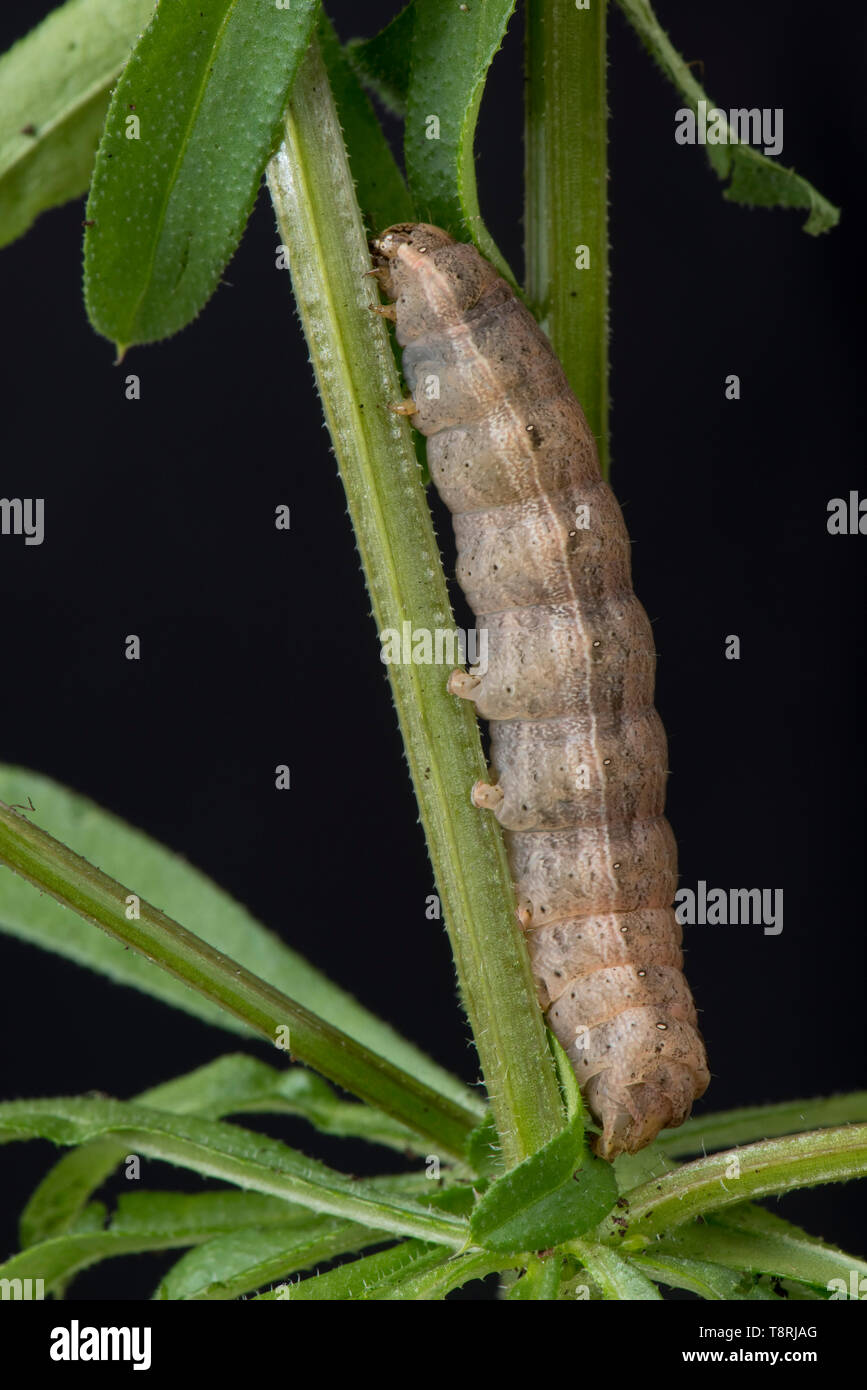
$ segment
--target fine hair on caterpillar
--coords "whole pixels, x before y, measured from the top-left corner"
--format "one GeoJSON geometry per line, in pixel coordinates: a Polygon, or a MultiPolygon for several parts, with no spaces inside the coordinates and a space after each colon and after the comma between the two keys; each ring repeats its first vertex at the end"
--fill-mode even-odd
{"type": "Polygon", "coordinates": [[[682,972],[681,929],[672,906],[677,884],[676,846],[664,813],[667,754],[666,737],[653,705],[655,654],[648,618],[632,592],[629,542],[618,504],[600,473],[595,441],[552,348],[530,313],[478,250],[427,224],[400,224],[373,240],[374,271],[388,299],[411,398],[397,407],[426,436],[430,476],[452,514],[458,553],[456,576],[488,641],[488,668],[453,671],[448,687],[490,722],[492,772],[471,790],[474,804],[493,813],[503,827],[522,925],[545,1018],[570,1057],[588,1106],[602,1130],[595,1147],[607,1159],[643,1148],[664,1128],[681,1124],[710,1081],[696,1011],[682,972]]]}

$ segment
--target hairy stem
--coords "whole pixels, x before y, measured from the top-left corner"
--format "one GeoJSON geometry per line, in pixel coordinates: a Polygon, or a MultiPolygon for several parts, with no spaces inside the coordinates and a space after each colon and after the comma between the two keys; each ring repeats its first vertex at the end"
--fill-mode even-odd
{"type": "Polygon", "coordinates": [[[274,1045],[282,1047],[352,1093],[398,1119],[456,1156],[461,1156],[468,1133],[477,1121],[472,1113],[391,1064],[239,965],[5,805],[0,801],[0,862],[61,903],[239,1018],[274,1045]]]}
{"type": "MultiPolygon", "coordinates": [[[[430,633],[453,626],[446,586],[409,428],[386,408],[402,395],[385,326],[369,310],[376,297],[369,278],[370,260],[327,75],[315,44],[301,67],[285,122],[285,138],[267,173],[282,241],[288,248],[294,290],[345,489],[378,629],[402,632],[404,622],[430,633]]],[[[467,705],[446,693],[447,667],[410,663],[388,665],[394,700],[451,941],[464,1004],[471,1023],[507,1164],[515,1165],[550,1139],[563,1123],[554,1071],[525,949],[515,916],[513,891],[501,835],[492,818],[470,805],[470,786],[485,773],[477,724],[467,705]]],[[[380,671],[380,645],[371,633],[369,680],[380,671]]]]}
{"type": "Polygon", "coordinates": [[[665,1231],[707,1213],[774,1193],[779,1194],[797,1188],[864,1176],[867,1171],[867,1124],[853,1124],[753,1144],[710,1155],[625,1192],[628,1207],[615,1214],[628,1217],[626,1234],[613,1217],[607,1217],[595,1234],[625,1250],[639,1249],[665,1231]]]}
{"type": "Polygon", "coordinates": [[[595,0],[586,11],[559,0],[527,0],[526,171],[526,210],[527,298],[552,343],[597,440],[603,477],[609,476],[607,103],[606,90],[606,0],[595,0]]]}

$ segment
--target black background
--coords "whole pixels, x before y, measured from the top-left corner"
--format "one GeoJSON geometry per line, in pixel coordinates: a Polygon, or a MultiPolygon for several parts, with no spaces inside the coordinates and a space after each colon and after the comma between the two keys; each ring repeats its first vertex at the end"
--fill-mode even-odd
{"type": "MultiPolygon", "coordinates": [[[[50,213],[0,257],[5,347],[1,495],[46,498],[46,540],[39,548],[8,537],[0,545],[3,681],[0,757],[67,783],[190,858],[316,964],[468,1081],[476,1078],[474,1054],[456,998],[446,933],[424,916],[431,876],[349,522],[285,273],[275,269],[275,222],[264,191],[224,284],[196,323],[170,342],[132,351],[122,371],[85,319],[80,290],[81,202],[50,213]],[[125,372],[141,375],[141,401],[124,399],[125,372]],[[124,659],[125,634],[142,636],[142,661],[124,659]],[[274,790],[276,764],[292,767],[292,792],[274,790]],[[291,532],[273,529],[278,503],[292,506],[291,532]]],[[[863,757],[860,718],[864,538],[827,535],[827,500],[863,486],[863,68],[865,22],[861,9],[743,0],[717,7],[659,1],[659,14],[686,59],[703,59],[705,84],[717,104],[785,109],[783,157],[844,209],[839,228],[818,240],[803,234],[803,212],[751,211],[725,202],[701,150],[674,144],[676,98],[615,10],[610,27],[613,482],[632,535],[635,589],[654,623],[659,659],[657,703],[670,740],[669,817],[679,840],[681,883],[785,889],[785,930],[775,938],[754,927],[696,927],[687,933],[688,976],[699,1005],[714,1077],[702,1111],[853,1090],[864,1085],[863,757]],[[724,659],[726,635],[741,636],[741,660],[724,659]],[[741,401],[724,399],[727,374],[740,375],[741,401]]],[[[2,939],[4,1097],[104,1091],[124,1098],[236,1047],[238,1040],[33,948],[2,939]]],[[[521,27],[516,19],[492,73],[477,139],[482,210],[511,264],[521,267],[521,27]]],[[[776,1209],[858,1254],[867,1248],[867,1210],[857,1187],[791,1195],[776,1209]]],[[[49,1145],[7,1146],[0,1161],[0,1256],[16,1248],[16,1213],[51,1160],[49,1145]]],[[[78,1280],[80,1297],[146,1298],[172,1256],[108,1264],[78,1280]]],[[[329,5],[343,37],[376,30],[395,4],[329,5]]],[[[3,48],[51,8],[42,3],[0,13],[3,48]]],[[[317,1150],[330,1162],[369,1172],[371,1153],[324,1142],[317,1150]]],[[[149,1184],[197,1187],[197,1180],[153,1166],[149,1184]]],[[[310,1131],[269,1122],[261,1126],[306,1146],[310,1131]]],[[[452,565],[449,521],[435,503],[443,550],[452,565]]]]}

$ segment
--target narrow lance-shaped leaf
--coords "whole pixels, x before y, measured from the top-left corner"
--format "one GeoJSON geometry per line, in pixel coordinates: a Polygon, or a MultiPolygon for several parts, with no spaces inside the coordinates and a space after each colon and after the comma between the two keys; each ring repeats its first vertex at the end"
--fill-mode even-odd
{"type": "Polygon", "coordinates": [[[72,1232],[32,1246],[0,1263],[0,1280],[42,1279],[46,1293],[60,1294],[75,1275],[107,1259],[171,1249],[193,1244],[195,1238],[182,1229],[156,1234],[137,1233],[133,1234],[98,1229],[93,1231],[72,1232]]]}
{"type": "MultiPolygon", "coordinates": [[[[121,1196],[116,1213],[106,1226],[102,1204],[96,1203],[82,1213],[73,1230],[36,1243],[0,1264],[0,1278],[42,1278],[47,1292],[58,1292],[75,1274],[104,1260],[128,1254],[229,1241],[240,1232],[254,1230],[264,1244],[271,1228],[276,1228],[271,1243],[287,1256],[280,1273],[298,1265],[290,1265],[288,1253],[291,1248],[297,1253],[325,1242],[337,1254],[384,1237],[360,1225],[328,1217],[312,1216],[309,1211],[272,1197],[251,1193],[229,1191],[197,1194],[140,1192],[121,1196]]],[[[313,1254],[312,1260],[331,1257],[325,1254],[313,1254]]]]}
{"type": "Polygon", "coordinates": [[[810,1286],[787,1280],[781,1280],[778,1285],[781,1296],[785,1297],[792,1301],[830,1301],[830,1296],[827,1291],[823,1292],[810,1286]]]}
{"type": "Polygon", "coordinates": [[[867,1120],[867,1090],[842,1095],[781,1102],[771,1105],[747,1107],[688,1119],[679,1129],[664,1132],[656,1142],[656,1148],[671,1157],[700,1152],[704,1153],[754,1141],[816,1128],[867,1120]]]}
{"type": "MultiPolygon", "coordinates": [[[[775,206],[810,209],[803,231],[816,236],[834,227],[839,220],[839,210],[819,193],[808,181],[793,170],[778,164],[747,144],[739,142],[739,133],[732,130],[724,112],[713,120],[716,140],[706,142],[707,157],[719,178],[731,180],[723,195],[726,199],[751,206],[775,206]]],[[[699,113],[699,103],[703,103],[705,116],[716,110],[661,26],[648,0],[617,0],[621,8],[644,45],[685,100],[693,113],[699,113]]]]}
{"type": "Polygon", "coordinates": [[[155,341],[178,331],[195,318],[213,292],[246,224],[264,167],[277,142],[279,123],[302,55],[313,31],[319,0],[296,0],[288,8],[252,0],[163,0],[115,88],[99,149],[88,206],[85,242],[85,295],[92,326],[116,343],[121,354],[131,344],[155,341]]]}
{"type": "Polygon", "coordinates": [[[668,1286],[687,1290],[708,1301],[773,1301],[776,1296],[753,1281],[750,1277],[705,1261],[680,1257],[663,1252],[655,1245],[650,1255],[633,1255],[628,1262],[629,1266],[652,1279],[668,1286]]]}
{"type": "MultiPolygon", "coordinates": [[[[663,1253],[691,1260],[713,1261],[738,1270],[780,1279],[809,1281],[827,1295],[827,1280],[867,1267],[858,1257],[841,1251],[754,1203],[746,1202],[704,1215],[700,1221],[680,1225],[654,1240],[651,1259],[663,1253]]],[[[800,1121],[825,1119],[829,1124],[846,1116],[857,1118],[859,1093],[826,1101],[789,1102],[778,1106],[754,1107],[705,1118],[706,1131],[700,1118],[686,1123],[695,1127],[682,1146],[684,1152],[703,1146],[703,1137],[739,1132],[745,1139],[756,1133],[789,1133],[800,1121]],[[759,1122],[763,1109],[769,1114],[766,1127],[759,1122]]],[[[620,1229],[625,1240],[635,1192],[663,1193],[661,1179],[677,1169],[665,1152],[660,1153],[660,1147],[677,1149],[678,1133],[673,1131],[641,1154],[621,1157],[615,1165],[621,1190],[629,1193],[620,1214],[620,1229]]],[[[720,1188],[730,1194],[735,1167],[732,1153],[724,1155],[725,1174],[720,1188]]],[[[688,1283],[676,1287],[693,1287],[688,1283]]]]}
{"type": "Polygon", "coordinates": [[[375,232],[394,222],[413,220],[413,208],[408,190],[378,120],[357,76],[326,17],[322,15],[318,28],[320,45],[343,130],[360,209],[369,232],[375,232]]]}
{"type": "Polygon", "coordinates": [[[867,1090],[835,1096],[795,1100],[760,1106],[745,1107],[688,1118],[679,1128],[665,1131],[648,1147],[636,1154],[623,1154],[614,1162],[620,1188],[625,1191],[674,1168],[671,1159],[695,1153],[705,1154],[783,1135],[867,1120],[867,1090]]]}
{"type": "Polygon", "coordinates": [[[410,64],[415,5],[411,3],[405,6],[383,30],[371,38],[350,39],[345,46],[347,57],[360,78],[390,110],[401,116],[405,114],[410,75],[410,64]]]}
{"type": "MultiPolygon", "coordinates": [[[[20,1220],[21,1245],[27,1247],[74,1228],[89,1198],[123,1160],[129,1149],[122,1142],[109,1139],[97,1139],[65,1153],[52,1167],[33,1192],[20,1220]]],[[[261,1095],[263,1087],[262,1069],[268,1074],[273,1070],[256,1059],[237,1054],[224,1057],[180,1077],[147,1090],[134,1098],[134,1103],[179,1114],[191,1113],[215,1120],[238,1111],[254,1096],[261,1095]]]]}
{"type": "Polygon", "coordinates": [[[679,1256],[705,1259],[734,1269],[792,1279],[828,1291],[831,1281],[839,1280],[847,1293],[852,1277],[856,1284],[867,1277],[867,1262],[809,1235],[775,1213],[750,1203],[708,1216],[701,1225],[693,1223],[678,1228],[653,1246],[654,1256],[661,1252],[679,1256]]]}
{"type": "Polygon", "coordinates": [[[375,1295],[377,1300],[398,1301],[428,1301],[443,1300],[451,1292],[473,1281],[482,1279],[493,1273],[505,1271],[515,1264],[514,1260],[495,1253],[472,1251],[456,1255],[425,1268],[418,1267],[401,1274],[391,1286],[380,1289],[375,1295]]]}
{"type": "Polygon", "coordinates": [[[112,88],[138,36],[154,10],[155,0],[67,0],[0,58],[0,247],[24,233],[41,212],[84,194],[88,186],[112,88]]]}
{"type": "Polygon", "coordinates": [[[578,1254],[588,1274],[603,1293],[604,1299],[622,1301],[648,1301],[661,1300],[661,1295],[651,1280],[634,1265],[613,1250],[589,1241],[585,1242],[576,1240],[569,1243],[569,1248],[578,1254]]]}
{"type": "Polygon", "coordinates": [[[158,1300],[224,1301],[241,1297],[298,1271],[310,1269],[339,1255],[360,1250],[383,1239],[383,1233],[369,1230],[361,1225],[320,1217],[297,1229],[276,1226],[268,1229],[252,1226],[216,1237],[185,1253],[160,1283],[153,1297],[158,1300]]]}
{"type": "MultiPolygon", "coordinates": [[[[191,1113],[212,1120],[245,1113],[288,1113],[301,1115],[326,1133],[361,1137],[402,1150],[428,1151],[411,1132],[371,1107],[339,1100],[324,1080],[299,1067],[281,1072],[254,1058],[235,1053],[185,1075],[152,1088],[133,1098],[135,1103],[177,1114],[191,1113]]],[[[111,1139],[99,1139],[68,1152],[57,1161],[35,1189],[20,1219],[21,1245],[28,1246],[71,1229],[89,1198],[123,1161],[128,1147],[111,1139]]]]}
{"type": "MultiPolygon", "coordinates": [[[[105,874],[135,884],[136,896],[160,904],[165,914],[185,924],[198,938],[309,1010],[480,1118],[484,1111],[483,1101],[310,965],[204,875],[174,853],[81,796],[30,770],[0,766],[0,794],[8,803],[26,808],[44,831],[90,863],[98,862],[105,874]]],[[[0,930],[54,951],[219,1026],[251,1037],[254,1030],[218,1006],[83,920],[15,874],[0,873],[0,930]]],[[[10,835],[26,834],[28,822],[4,812],[10,835]]],[[[129,907],[121,893],[118,910],[122,918],[129,907]]]]}
{"type": "Polygon", "coordinates": [[[309,1301],[339,1301],[380,1299],[387,1296],[387,1291],[395,1286],[400,1276],[408,1271],[426,1270],[443,1264],[447,1257],[442,1248],[417,1240],[412,1240],[343,1265],[336,1269],[297,1282],[283,1285],[261,1298],[268,1300],[309,1301]]]}
{"type": "Polygon", "coordinates": [[[482,252],[514,286],[515,279],[484,224],[479,207],[474,164],[474,140],[477,118],[489,67],[500,46],[516,0],[488,0],[463,7],[438,0],[415,0],[405,139],[406,166],[410,187],[420,218],[440,226],[462,241],[470,236],[482,252]]]}
{"type": "Polygon", "coordinates": [[[246,1022],[273,1045],[306,1062],[359,1097],[380,1107],[442,1145],[447,1152],[461,1158],[473,1116],[367,1049],[236,963],[34,826],[15,811],[0,802],[0,861],[86,919],[246,1022]],[[135,913],[126,909],[134,901],[135,913]]]}
{"type": "Polygon", "coordinates": [[[628,1207],[618,1219],[607,1217],[597,1232],[598,1238],[617,1243],[618,1248],[629,1251],[639,1249],[661,1234],[700,1215],[755,1198],[823,1183],[867,1176],[867,1124],[804,1133],[787,1138],[771,1140],[720,1153],[686,1164],[673,1172],[650,1180],[624,1193],[628,1207]]]}
{"type": "Polygon", "coordinates": [[[0,1103],[0,1143],[43,1137],[57,1144],[78,1144],[100,1137],[122,1137],[135,1151],[252,1190],[279,1197],[318,1212],[361,1222],[375,1228],[459,1249],[466,1243],[467,1222],[444,1211],[433,1211],[412,1200],[377,1189],[375,1183],[354,1180],[265,1136],[228,1124],[175,1115],[119,1101],[72,1098],[0,1103]]]}
{"type": "Polygon", "coordinates": [[[534,1256],[529,1261],[525,1274],[515,1282],[507,1296],[510,1301],[549,1301],[558,1299],[563,1261],[560,1255],[551,1255],[544,1258],[534,1256]]]}

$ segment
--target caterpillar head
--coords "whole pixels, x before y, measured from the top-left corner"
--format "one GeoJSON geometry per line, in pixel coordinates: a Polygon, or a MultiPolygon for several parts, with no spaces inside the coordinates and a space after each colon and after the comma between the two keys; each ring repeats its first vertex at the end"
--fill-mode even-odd
{"type": "Polygon", "coordinates": [[[370,242],[374,265],[373,272],[385,294],[396,303],[398,339],[401,343],[432,330],[441,331],[461,324],[467,311],[475,306],[487,288],[499,280],[497,273],[478,254],[472,245],[456,242],[442,229],[423,223],[403,223],[391,226],[370,242]]]}

